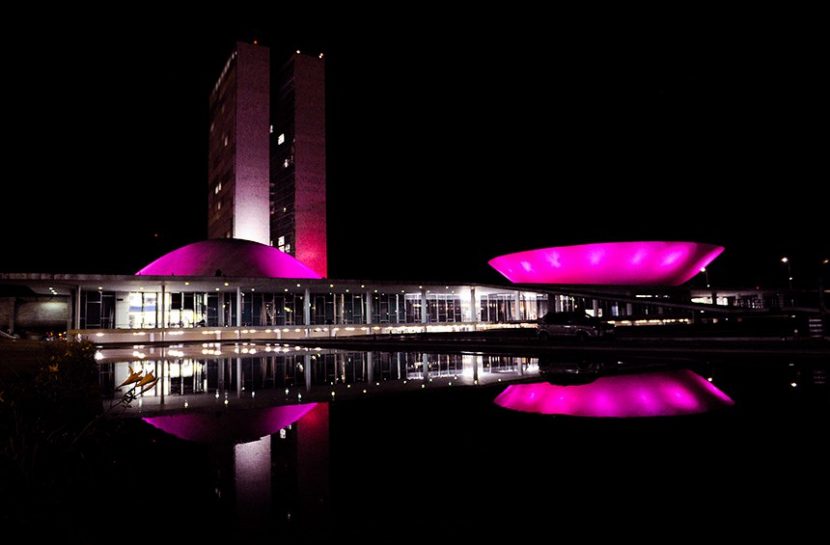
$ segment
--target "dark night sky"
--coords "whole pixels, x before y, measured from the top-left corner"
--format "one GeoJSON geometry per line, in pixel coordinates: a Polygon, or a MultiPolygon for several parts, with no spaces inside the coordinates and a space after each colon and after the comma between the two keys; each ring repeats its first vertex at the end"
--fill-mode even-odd
{"type": "Polygon", "coordinates": [[[739,19],[712,26],[685,19],[631,26],[615,22],[548,20],[525,13],[521,18],[492,14],[459,17],[407,14],[371,14],[388,18],[384,27],[346,24],[333,14],[328,21],[253,13],[207,24],[145,16],[115,16],[109,24],[26,21],[4,34],[7,144],[1,209],[7,217],[0,271],[131,273],[165,251],[206,236],[207,96],[235,40],[259,39],[277,57],[294,49],[326,52],[328,73],[329,233],[331,275],[342,278],[498,280],[485,261],[499,253],[544,246],[608,240],[653,239],[697,240],[724,244],[728,249],[710,269],[714,283],[779,285],[785,280],[781,255],[791,256],[797,283],[814,285],[820,259],[828,256],[826,202],[818,194],[826,183],[827,80],[825,50],[808,28],[755,24],[739,19]]]}

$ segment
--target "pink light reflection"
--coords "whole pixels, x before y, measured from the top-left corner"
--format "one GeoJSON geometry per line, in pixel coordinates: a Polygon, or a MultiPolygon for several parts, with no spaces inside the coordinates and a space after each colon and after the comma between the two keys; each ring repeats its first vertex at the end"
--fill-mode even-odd
{"type": "Polygon", "coordinates": [[[241,442],[248,441],[272,434],[287,426],[296,422],[317,406],[317,403],[304,404],[217,413],[192,413],[142,418],[144,421],[157,428],[180,439],[197,442],[215,442],[224,441],[241,442]]]}
{"type": "Polygon", "coordinates": [[[734,401],[723,392],[699,375],[689,370],[684,369],[631,375],[604,376],[589,384],[564,386],[551,384],[547,382],[510,385],[493,402],[510,410],[541,414],[553,414],[586,417],[619,418],[673,416],[703,413],[719,408],[734,405],[734,401]]]}
{"type": "Polygon", "coordinates": [[[724,251],[722,246],[692,242],[644,241],[638,242],[599,243],[537,249],[503,255],[490,259],[489,264],[510,281],[516,283],[585,284],[614,285],[660,285],[677,286],[689,280],[724,251]]]}

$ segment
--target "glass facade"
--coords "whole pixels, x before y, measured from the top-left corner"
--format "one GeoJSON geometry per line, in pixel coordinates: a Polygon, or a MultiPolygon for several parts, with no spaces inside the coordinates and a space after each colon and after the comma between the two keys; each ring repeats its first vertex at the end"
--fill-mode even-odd
{"type": "MultiPolygon", "coordinates": [[[[400,324],[457,324],[474,321],[471,316],[469,287],[448,293],[426,293],[406,291],[395,293],[362,290],[309,292],[309,324],[305,323],[305,290],[245,290],[240,293],[241,327],[315,325],[400,324]]],[[[218,290],[210,292],[166,291],[163,304],[161,292],[143,290],[127,292],[97,291],[82,291],[81,328],[117,329],[214,327],[237,326],[237,294],[235,290],[218,290]]],[[[548,304],[546,295],[511,292],[483,294],[477,298],[477,321],[492,323],[535,320],[546,312],[548,304]]]]}

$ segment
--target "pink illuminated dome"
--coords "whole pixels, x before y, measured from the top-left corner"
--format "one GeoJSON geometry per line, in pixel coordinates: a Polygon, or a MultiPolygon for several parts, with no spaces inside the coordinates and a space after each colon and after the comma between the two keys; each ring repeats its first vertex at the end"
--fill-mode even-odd
{"type": "Polygon", "coordinates": [[[293,257],[273,247],[251,241],[235,239],[214,239],[190,244],[169,252],[138,271],[136,275],[181,276],[207,276],[289,278],[303,278],[318,279],[322,277],[293,257]]]}
{"type": "Polygon", "coordinates": [[[629,375],[609,376],[601,377],[590,384],[563,386],[543,382],[508,386],[494,401],[499,406],[520,412],[598,418],[626,418],[672,416],[698,414],[734,405],[734,401],[710,382],[691,370],[681,369],[629,375]]]}
{"type": "Polygon", "coordinates": [[[261,437],[275,433],[281,429],[298,421],[319,405],[316,403],[281,406],[262,409],[255,409],[233,412],[192,413],[149,417],[142,419],[158,429],[184,440],[204,443],[230,441],[235,443],[255,440],[261,437]]]}
{"type": "Polygon", "coordinates": [[[689,280],[716,258],[724,250],[722,246],[693,242],[655,241],[597,243],[536,249],[498,256],[490,260],[489,264],[513,283],[580,284],[608,285],[677,286],[689,280]]]}

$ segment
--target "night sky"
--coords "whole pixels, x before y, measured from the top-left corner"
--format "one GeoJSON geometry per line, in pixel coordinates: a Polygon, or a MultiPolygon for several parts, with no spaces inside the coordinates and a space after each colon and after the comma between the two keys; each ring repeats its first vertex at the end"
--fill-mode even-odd
{"type": "Polygon", "coordinates": [[[4,33],[6,109],[2,205],[5,221],[0,271],[131,273],[164,252],[206,236],[208,95],[236,39],[272,46],[272,60],[298,49],[325,53],[328,73],[328,174],[330,275],[345,278],[499,281],[485,261],[497,254],[536,247],[614,240],[691,240],[724,244],[728,250],[709,268],[713,284],[778,286],[787,282],[780,256],[790,256],[797,285],[814,287],[821,259],[828,257],[827,203],[819,195],[826,184],[827,83],[825,49],[808,29],[759,26],[737,19],[714,26],[690,21],[632,26],[610,22],[550,20],[528,13],[516,18],[497,13],[459,17],[431,14],[370,14],[388,19],[382,29],[370,24],[347,25],[334,15],[323,22],[294,14],[250,14],[207,22],[123,14],[104,24],[25,21],[4,33]]]}

